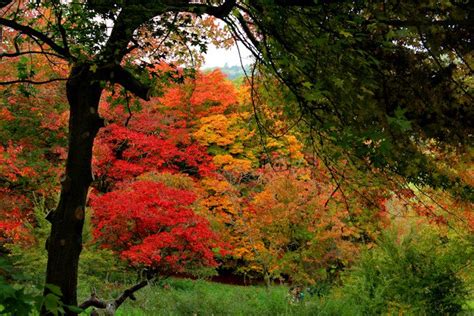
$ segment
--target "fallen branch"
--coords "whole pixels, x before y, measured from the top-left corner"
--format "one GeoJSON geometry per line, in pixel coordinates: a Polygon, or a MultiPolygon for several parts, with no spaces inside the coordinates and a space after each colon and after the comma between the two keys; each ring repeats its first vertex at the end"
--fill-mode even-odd
{"type": "Polygon", "coordinates": [[[105,309],[108,316],[109,315],[114,315],[118,308],[129,298],[132,300],[136,300],[134,293],[149,284],[150,279],[146,279],[135,285],[125,290],[117,299],[108,301],[102,300],[97,297],[95,291],[89,296],[91,297],[78,306],[84,310],[90,307],[94,307],[100,309],[105,309]]]}

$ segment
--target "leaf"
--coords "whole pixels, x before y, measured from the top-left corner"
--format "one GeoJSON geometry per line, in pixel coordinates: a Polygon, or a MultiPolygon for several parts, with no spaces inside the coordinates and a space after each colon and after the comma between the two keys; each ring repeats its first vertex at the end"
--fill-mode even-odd
{"type": "Polygon", "coordinates": [[[45,287],[53,294],[59,297],[63,296],[62,295],[62,292],[59,286],[52,284],[46,284],[45,287]]]}
{"type": "Polygon", "coordinates": [[[311,89],[310,88],[314,85],[310,82],[307,81],[302,84],[304,87],[311,89]]]}
{"type": "Polygon", "coordinates": [[[92,64],[90,67],[90,71],[94,73],[96,73],[98,69],[98,65],[96,64],[92,64]]]}
{"type": "Polygon", "coordinates": [[[339,30],[339,34],[343,35],[346,39],[347,38],[352,37],[352,34],[351,33],[344,30],[339,30]]]}
{"type": "Polygon", "coordinates": [[[84,310],[76,306],[72,305],[64,305],[64,307],[65,307],[72,312],[80,314],[79,313],[85,312],[84,311],[84,310]]]}
{"type": "Polygon", "coordinates": [[[387,116],[387,121],[388,121],[390,125],[397,127],[401,130],[399,131],[406,132],[412,130],[411,122],[410,121],[406,119],[405,115],[406,109],[402,109],[399,107],[394,111],[395,116],[393,117],[387,116]]]}
{"type": "Polygon", "coordinates": [[[45,309],[57,316],[59,312],[64,312],[63,308],[61,306],[61,302],[58,296],[52,293],[48,293],[44,298],[43,303],[45,309]]]}

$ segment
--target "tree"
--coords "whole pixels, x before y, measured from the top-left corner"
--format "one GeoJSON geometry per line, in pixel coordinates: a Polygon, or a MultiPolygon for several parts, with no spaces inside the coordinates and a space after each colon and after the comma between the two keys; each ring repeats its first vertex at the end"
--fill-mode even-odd
{"type": "Polygon", "coordinates": [[[91,204],[94,210],[95,237],[106,247],[119,252],[123,258],[128,259],[133,265],[146,267],[157,271],[162,275],[167,275],[178,272],[189,272],[200,267],[213,267],[217,265],[214,250],[222,249],[224,245],[219,242],[216,234],[211,231],[205,219],[196,215],[190,207],[195,198],[193,192],[181,189],[171,188],[159,182],[147,181],[136,181],[122,189],[93,197],[91,204]]]}
{"type": "MultiPolygon", "coordinates": [[[[99,102],[104,87],[102,82],[112,82],[120,84],[126,89],[146,100],[150,98],[152,87],[139,81],[131,72],[121,65],[125,55],[132,49],[145,43],[128,44],[135,40],[135,31],[145,23],[161,25],[157,20],[151,21],[154,16],[161,16],[163,24],[171,29],[174,24],[173,18],[174,12],[191,12],[196,10],[202,14],[206,13],[219,17],[227,14],[232,7],[230,1],[218,7],[207,5],[189,5],[186,1],[155,3],[127,3],[120,8],[113,2],[77,2],[63,4],[57,0],[24,4],[12,2],[2,2],[2,11],[7,18],[1,17],[0,24],[19,32],[14,41],[26,38],[37,42],[37,52],[67,60],[72,64],[67,80],[66,87],[67,96],[70,107],[68,156],[65,173],[61,180],[62,189],[59,205],[48,217],[52,224],[51,234],[46,245],[48,252],[48,261],[46,283],[60,286],[63,302],[68,305],[77,305],[76,291],[78,262],[82,244],[81,239],[87,193],[92,179],[91,163],[93,141],[98,131],[104,124],[98,113],[99,102]],[[105,38],[105,21],[95,22],[91,19],[101,13],[103,18],[110,17],[115,22],[109,37],[105,38]],[[37,28],[30,26],[27,19],[39,12],[37,28]],[[99,48],[96,43],[102,43],[99,48]]],[[[19,50],[12,53],[6,53],[1,57],[21,56],[29,53],[19,50]]],[[[189,17],[183,17],[176,20],[176,25],[190,24],[189,17]]],[[[37,83],[27,77],[19,78],[19,82],[37,83]]],[[[158,27],[150,27],[155,32],[159,32],[158,27]]],[[[12,48],[20,47],[12,42],[12,48]]],[[[178,32],[173,33],[183,35],[178,32]]]]}
{"type": "MultiPolygon", "coordinates": [[[[317,150],[327,156],[330,145],[336,145],[334,156],[344,156],[362,169],[370,170],[374,168],[399,175],[411,182],[450,190],[454,195],[473,200],[473,187],[426,154],[427,143],[435,141],[439,147],[466,154],[472,144],[473,101],[472,60],[472,12],[464,3],[457,1],[424,1],[419,3],[330,1],[296,1],[306,7],[279,5],[290,1],[239,3],[240,13],[223,18],[230,24],[234,34],[252,50],[266,73],[268,68],[272,70],[272,75],[263,88],[271,91],[270,96],[280,92],[274,83],[280,80],[290,90],[285,94],[293,96],[295,106],[286,106],[285,110],[293,119],[304,122],[306,133],[313,141],[317,150]]],[[[262,81],[261,77],[254,79],[254,94],[261,95],[262,81]]],[[[253,73],[263,72],[256,67],[253,73]]]]}
{"type": "MultiPolygon", "coordinates": [[[[366,205],[362,201],[358,201],[356,193],[345,190],[341,192],[331,182],[330,174],[323,168],[314,170],[312,177],[308,176],[309,168],[300,168],[295,170],[267,174],[264,190],[256,194],[251,202],[253,212],[249,215],[255,220],[248,220],[249,233],[254,241],[259,243],[260,247],[256,249],[256,260],[267,266],[268,277],[279,278],[285,275],[297,284],[314,284],[318,282],[333,282],[342,269],[349,266],[356,258],[360,244],[370,244],[384,227],[385,216],[380,216],[385,205],[366,205]],[[345,195],[349,195],[352,201],[348,202],[345,195]]],[[[380,195],[384,194],[383,190],[377,190],[380,195]]]]}
{"type": "MultiPolygon", "coordinates": [[[[77,266],[81,249],[81,237],[88,189],[92,180],[91,164],[93,143],[98,130],[105,124],[99,113],[99,103],[105,84],[114,82],[142,99],[148,100],[155,89],[168,80],[182,81],[182,75],[172,71],[161,72],[147,65],[175,56],[179,60],[183,54],[176,54],[170,49],[179,46],[192,51],[191,46],[205,49],[207,35],[186,29],[205,14],[224,20],[233,34],[252,50],[258,61],[272,69],[274,76],[286,85],[301,107],[299,112],[308,122],[308,135],[317,135],[319,142],[335,144],[343,153],[348,152],[363,162],[369,161],[369,168],[389,169],[414,182],[452,189],[457,195],[472,198],[472,188],[436,165],[423,151],[423,141],[430,138],[446,143],[455,138],[457,143],[468,144],[472,141],[472,106],[471,63],[472,55],[471,26],[472,12],[465,3],[454,1],[429,1],[413,4],[342,1],[279,0],[241,1],[127,1],[97,0],[65,2],[54,0],[27,2],[2,0],[0,24],[16,34],[8,44],[10,50],[1,53],[2,58],[17,58],[28,55],[41,54],[53,60],[62,59],[71,64],[66,82],[66,93],[70,109],[68,154],[59,205],[48,217],[52,224],[51,234],[47,244],[48,262],[46,282],[60,287],[65,305],[76,305],[77,266]],[[409,161],[415,161],[417,168],[410,168],[409,161]]],[[[55,78],[39,81],[35,80],[34,71],[18,71],[18,79],[5,79],[2,84],[34,84],[65,79],[55,78]]]]}

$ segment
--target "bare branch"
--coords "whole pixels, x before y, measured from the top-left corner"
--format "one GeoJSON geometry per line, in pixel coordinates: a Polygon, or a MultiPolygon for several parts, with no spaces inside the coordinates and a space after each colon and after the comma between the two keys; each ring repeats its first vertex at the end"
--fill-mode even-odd
{"type": "Polygon", "coordinates": [[[52,56],[63,59],[63,56],[54,53],[43,51],[18,51],[14,53],[1,53],[0,55],[0,59],[4,58],[9,58],[16,57],[24,55],[34,54],[38,54],[52,56]]]}
{"type": "Polygon", "coordinates": [[[94,291],[91,295],[91,297],[78,306],[80,308],[84,310],[88,308],[89,307],[94,307],[104,309],[107,307],[107,303],[105,301],[101,300],[97,297],[95,292],[94,291]]]}
{"type": "Polygon", "coordinates": [[[121,296],[114,301],[115,304],[114,304],[116,308],[120,307],[123,302],[128,298],[132,300],[136,300],[134,293],[149,284],[149,280],[144,280],[139,283],[124,291],[121,296]]]}
{"type": "MultiPolygon", "coordinates": [[[[62,40],[64,48],[68,55],[70,54],[69,47],[68,45],[66,31],[63,25],[62,24],[62,10],[59,6],[59,8],[55,8],[59,11],[56,14],[58,28],[61,35],[62,40]]],[[[59,3],[55,3],[55,7],[61,4],[59,3]]]]}
{"type": "Polygon", "coordinates": [[[134,293],[149,284],[149,279],[146,279],[131,287],[127,289],[115,300],[109,301],[102,300],[98,298],[95,292],[92,293],[89,299],[80,304],[79,307],[84,310],[90,307],[94,307],[102,309],[106,309],[114,313],[122,305],[125,300],[129,298],[132,300],[136,300],[134,293]]]}
{"type": "Polygon", "coordinates": [[[129,122],[133,115],[133,114],[130,107],[129,100],[129,96],[127,91],[125,91],[126,106],[127,108],[128,114],[129,114],[124,124],[125,127],[128,127],[129,122]]]}
{"type": "Polygon", "coordinates": [[[41,84],[45,84],[58,81],[64,81],[69,80],[66,78],[52,78],[47,80],[41,81],[36,81],[28,79],[22,79],[7,81],[0,81],[0,86],[7,85],[24,83],[33,84],[37,84],[37,85],[41,84]]]}
{"type": "Polygon", "coordinates": [[[232,10],[236,4],[236,0],[226,0],[223,4],[217,7],[208,6],[206,10],[206,13],[214,16],[221,19],[227,16],[232,10]]]}
{"type": "Polygon", "coordinates": [[[326,201],[324,205],[325,209],[328,205],[328,204],[335,194],[340,188],[340,183],[333,178],[333,182],[334,180],[336,184],[337,184],[335,188],[330,195],[326,201]]]}

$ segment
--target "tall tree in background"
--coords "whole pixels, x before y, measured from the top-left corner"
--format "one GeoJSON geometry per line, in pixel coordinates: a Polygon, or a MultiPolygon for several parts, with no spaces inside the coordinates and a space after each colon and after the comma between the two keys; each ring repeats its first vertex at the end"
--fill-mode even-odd
{"type": "MultiPolygon", "coordinates": [[[[456,151],[472,144],[473,127],[472,88],[472,10],[462,1],[423,1],[418,3],[288,0],[226,1],[128,1],[96,0],[67,2],[52,0],[30,2],[1,0],[0,5],[0,25],[17,35],[5,44],[9,48],[0,54],[3,60],[42,53],[53,61],[65,60],[71,65],[66,83],[67,98],[70,106],[68,154],[59,205],[48,217],[52,224],[51,234],[47,243],[48,261],[46,282],[60,287],[65,305],[76,305],[77,270],[82,244],[81,239],[87,193],[92,180],[91,164],[93,143],[98,130],[105,124],[99,114],[99,101],[106,83],[118,84],[145,101],[168,80],[180,81],[182,74],[177,71],[159,71],[151,65],[167,60],[182,58],[182,52],[196,48],[204,51],[211,35],[187,26],[196,26],[206,15],[224,20],[233,35],[244,43],[254,54],[258,62],[273,72],[271,80],[279,80],[287,86],[288,94],[300,105],[286,110],[306,123],[308,135],[317,140],[323,155],[326,147],[336,148],[334,154],[357,158],[360,168],[390,170],[413,182],[451,190],[458,195],[472,199],[472,187],[464,183],[459,176],[435,163],[426,149],[426,142],[433,141],[449,145],[454,139],[456,151]]],[[[24,71],[25,67],[18,67],[18,78],[3,79],[2,84],[37,84],[33,70],[24,71]]]]}

